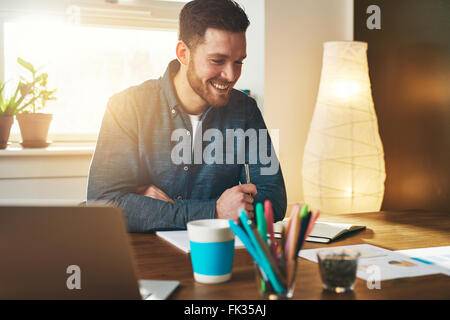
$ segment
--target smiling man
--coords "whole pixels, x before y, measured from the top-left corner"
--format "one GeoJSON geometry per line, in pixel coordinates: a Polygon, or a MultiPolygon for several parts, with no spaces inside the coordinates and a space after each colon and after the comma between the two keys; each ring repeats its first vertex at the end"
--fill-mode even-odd
{"type": "Polygon", "coordinates": [[[120,207],[124,212],[130,232],[146,232],[155,230],[186,229],[186,223],[192,220],[212,218],[238,219],[238,208],[244,208],[251,217],[255,202],[272,201],[275,220],[282,220],[286,210],[286,193],[282,173],[263,119],[254,99],[233,88],[241,74],[243,62],[246,57],[246,30],[249,24],[246,14],[238,4],[230,0],[195,0],[186,4],[180,13],[179,40],[176,49],[177,60],[171,62],[162,78],[148,81],[115,94],[108,102],[90,169],[88,183],[88,202],[97,201],[107,202],[120,207]],[[247,183],[244,162],[249,164],[251,183],[247,183]],[[262,171],[268,167],[276,168],[275,172],[262,171]],[[182,155],[178,154],[177,147],[182,144],[182,155]],[[227,145],[226,153],[222,155],[222,145],[227,145]]]}
{"type": "Polygon", "coordinates": [[[178,97],[187,101],[181,101],[188,113],[203,113],[208,106],[217,107],[224,107],[228,102],[233,87],[241,75],[242,64],[246,56],[246,40],[244,32],[235,32],[213,28],[208,28],[204,34],[203,39],[187,40],[189,42],[180,41],[177,46],[177,56],[181,63],[181,68],[174,78],[174,82],[178,97]]]}

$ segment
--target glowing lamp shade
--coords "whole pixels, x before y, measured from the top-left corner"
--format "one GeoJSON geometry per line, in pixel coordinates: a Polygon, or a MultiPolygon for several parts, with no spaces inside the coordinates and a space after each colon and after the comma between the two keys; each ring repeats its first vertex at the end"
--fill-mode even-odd
{"type": "Polygon", "coordinates": [[[321,78],[317,100],[304,151],[302,174],[303,180],[304,199],[309,205],[326,213],[351,213],[380,211],[384,193],[385,170],[383,146],[378,131],[378,125],[372,97],[366,53],[368,43],[349,41],[324,42],[324,52],[321,78]]]}

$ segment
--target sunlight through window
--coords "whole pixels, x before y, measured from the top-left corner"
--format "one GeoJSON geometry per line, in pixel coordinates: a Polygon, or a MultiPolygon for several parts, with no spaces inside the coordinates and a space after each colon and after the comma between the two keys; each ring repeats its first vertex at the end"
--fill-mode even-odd
{"type": "MultiPolygon", "coordinates": [[[[57,88],[57,100],[48,102],[47,106],[42,112],[53,113],[54,117],[50,129],[50,133],[74,136],[81,134],[91,134],[94,138],[99,130],[103,114],[109,97],[130,86],[139,84],[149,79],[157,79],[163,74],[168,63],[175,58],[175,48],[177,41],[177,31],[138,30],[111,28],[89,27],[58,23],[41,23],[12,22],[5,23],[4,32],[5,56],[5,72],[4,79],[10,82],[18,81],[20,76],[27,76],[26,72],[17,62],[17,56],[32,63],[35,67],[49,74],[48,88],[57,88]]],[[[13,128],[12,133],[19,133],[17,123],[13,128]]]]}

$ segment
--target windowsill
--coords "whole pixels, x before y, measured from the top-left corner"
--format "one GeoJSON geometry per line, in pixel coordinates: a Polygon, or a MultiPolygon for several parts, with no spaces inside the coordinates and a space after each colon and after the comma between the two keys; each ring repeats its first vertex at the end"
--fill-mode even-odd
{"type": "Polygon", "coordinates": [[[61,156],[82,155],[86,155],[90,156],[94,153],[95,147],[95,142],[85,142],[81,143],[73,142],[54,142],[49,146],[45,148],[24,148],[18,143],[13,142],[8,145],[6,149],[0,151],[0,157],[35,156],[61,156]]]}

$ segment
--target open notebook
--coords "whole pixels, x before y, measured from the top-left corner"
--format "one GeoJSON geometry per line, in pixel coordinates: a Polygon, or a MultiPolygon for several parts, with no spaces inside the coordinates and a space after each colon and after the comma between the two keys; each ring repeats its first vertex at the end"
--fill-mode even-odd
{"type": "MultiPolygon", "coordinates": [[[[357,231],[365,229],[367,227],[357,225],[336,223],[324,222],[319,222],[317,221],[314,226],[314,227],[306,241],[310,242],[327,243],[331,242],[341,237],[357,231]]],[[[282,228],[287,226],[289,220],[287,219],[282,220],[274,224],[274,231],[277,237],[281,239],[281,234],[282,228]]]]}

